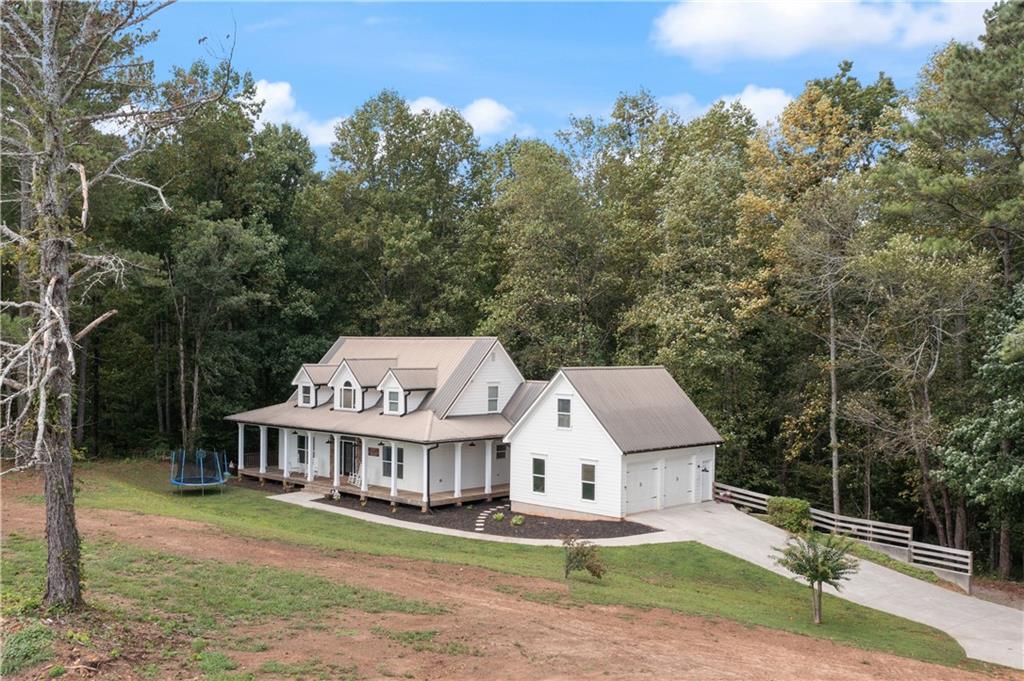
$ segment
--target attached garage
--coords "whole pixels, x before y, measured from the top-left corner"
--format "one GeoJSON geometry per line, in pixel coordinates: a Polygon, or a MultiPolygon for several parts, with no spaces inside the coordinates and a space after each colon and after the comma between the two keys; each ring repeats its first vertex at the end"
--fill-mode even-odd
{"type": "Polygon", "coordinates": [[[580,519],[623,516],[711,499],[716,446],[722,438],[663,367],[561,368],[504,438],[511,446],[510,498],[513,511],[580,519]]]}

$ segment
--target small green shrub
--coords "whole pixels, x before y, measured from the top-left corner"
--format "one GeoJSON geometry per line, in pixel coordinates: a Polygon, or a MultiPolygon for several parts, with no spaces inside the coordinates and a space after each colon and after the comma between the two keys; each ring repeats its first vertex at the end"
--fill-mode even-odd
{"type": "Polygon", "coordinates": [[[499,512],[492,514],[491,518],[496,522],[501,522],[503,521],[505,517],[504,513],[499,511],[499,512]]]}
{"type": "Polygon", "coordinates": [[[62,665],[58,664],[51,668],[48,674],[48,678],[57,678],[64,675],[66,672],[66,668],[62,665]]]}
{"type": "Polygon", "coordinates": [[[525,520],[524,516],[520,515],[516,515],[512,517],[510,523],[514,526],[520,526],[524,524],[525,520]]]}
{"type": "Polygon", "coordinates": [[[0,676],[7,676],[46,661],[53,657],[52,643],[54,636],[52,631],[41,623],[35,622],[6,637],[0,660],[0,676]]]}
{"type": "Polygon", "coordinates": [[[801,499],[786,497],[770,497],[767,503],[768,518],[771,523],[793,534],[800,535],[805,534],[812,529],[812,522],[809,502],[801,499]]]}
{"type": "Polygon", "coordinates": [[[204,672],[208,674],[233,670],[238,667],[238,663],[225,654],[220,652],[203,652],[198,655],[199,668],[204,672]]]}
{"type": "Polygon", "coordinates": [[[563,541],[563,546],[565,550],[564,575],[567,580],[572,571],[586,571],[593,576],[600,579],[607,571],[596,545],[589,541],[581,539],[575,535],[569,535],[563,541]]]}

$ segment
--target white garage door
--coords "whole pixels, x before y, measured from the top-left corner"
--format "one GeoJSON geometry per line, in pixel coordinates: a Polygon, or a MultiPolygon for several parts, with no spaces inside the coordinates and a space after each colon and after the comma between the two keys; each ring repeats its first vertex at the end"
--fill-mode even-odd
{"type": "Polygon", "coordinates": [[[663,499],[662,508],[691,503],[693,499],[693,468],[694,460],[692,456],[681,456],[667,459],[663,487],[663,499]]]}
{"type": "Polygon", "coordinates": [[[636,513],[657,509],[659,492],[658,485],[660,474],[659,464],[655,462],[628,464],[626,474],[626,513],[636,513]]]}

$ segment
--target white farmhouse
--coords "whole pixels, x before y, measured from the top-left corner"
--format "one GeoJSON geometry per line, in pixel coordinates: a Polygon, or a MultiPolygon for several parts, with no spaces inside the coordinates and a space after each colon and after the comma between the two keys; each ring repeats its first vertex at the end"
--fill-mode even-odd
{"type": "Polygon", "coordinates": [[[419,506],[425,511],[434,506],[509,496],[514,510],[556,516],[620,518],[629,513],[710,499],[714,473],[714,452],[720,438],[663,367],[625,367],[560,370],[551,381],[526,381],[497,337],[340,337],[318,363],[301,366],[293,379],[294,393],[284,402],[226,417],[238,425],[238,474],[326,493],[334,492],[419,506]],[[257,438],[247,437],[249,428],[259,433],[257,438]]]}

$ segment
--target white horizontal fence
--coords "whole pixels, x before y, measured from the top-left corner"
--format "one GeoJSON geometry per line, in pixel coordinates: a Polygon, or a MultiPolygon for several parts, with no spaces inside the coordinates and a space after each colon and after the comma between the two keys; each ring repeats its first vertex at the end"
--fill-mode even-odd
{"type": "MultiPolygon", "coordinates": [[[[973,553],[969,551],[914,541],[912,527],[835,514],[823,510],[811,508],[812,525],[819,530],[839,533],[864,542],[877,544],[892,549],[900,549],[899,554],[905,553],[905,561],[928,568],[948,571],[970,576],[973,572],[973,553]]],[[[715,499],[739,506],[766,512],[769,495],[715,482],[715,499]]]]}

